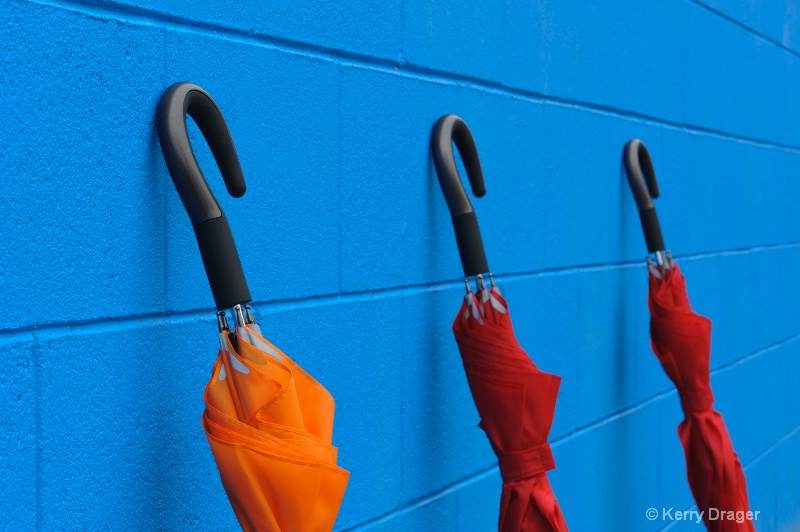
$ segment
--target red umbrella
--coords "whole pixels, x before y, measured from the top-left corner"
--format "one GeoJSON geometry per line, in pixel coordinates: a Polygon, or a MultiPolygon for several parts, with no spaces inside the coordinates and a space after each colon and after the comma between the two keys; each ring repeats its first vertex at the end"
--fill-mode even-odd
{"type": "Polygon", "coordinates": [[[507,304],[497,288],[489,271],[476,216],[456,170],[452,144],[454,140],[463,159],[474,195],[481,197],[485,191],[478,153],[471,132],[463,120],[453,115],[446,115],[438,120],[433,129],[431,147],[439,180],[450,210],[465,276],[467,294],[453,324],[453,328],[470,388],[481,419],[479,426],[484,430],[498,459],[503,482],[498,529],[505,532],[567,531],[567,526],[551,487],[546,472],[555,468],[555,462],[547,440],[553,420],[560,380],[559,376],[540,371],[517,341],[512,326],[507,304]],[[472,292],[468,278],[477,275],[478,293],[472,292]],[[485,287],[483,273],[488,273],[492,287],[485,287]]]}
{"type": "Polygon", "coordinates": [[[710,358],[711,320],[692,312],[683,275],[665,247],[652,198],[658,196],[656,177],[648,151],[641,141],[634,139],[625,146],[624,160],[630,184],[637,202],[649,252],[656,254],[657,265],[649,258],[649,307],[651,314],[651,345],[665,372],[677,388],[685,418],[678,427],[679,438],[684,449],[689,484],[708,531],[754,531],[749,507],[744,473],[721,414],[713,408],[714,399],[710,383],[710,358]]]}

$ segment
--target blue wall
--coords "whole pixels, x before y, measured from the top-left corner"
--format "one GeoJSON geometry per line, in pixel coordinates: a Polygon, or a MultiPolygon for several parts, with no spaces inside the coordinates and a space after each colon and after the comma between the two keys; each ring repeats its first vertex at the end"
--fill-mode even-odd
{"type": "Polygon", "coordinates": [[[682,263],[696,310],[713,318],[713,388],[746,471],[752,509],[760,510],[759,531],[795,530],[800,524],[800,277],[800,3],[657,0],[624,6],[619,2],[396,0],[316,3],[314,7],[243,0],[216,2],[53,0],[0,0],[0,207],[0,290],[2,367],[0,371],[0,528],[11,530],[97,529],[233,530],[237,527],[200,425],[202,394],[216,351],[214,308],[187,216],[166,170],[155,133],[154,112],[160,93],[174,81],[191,80],[211,92],[228,120],[249,185],[243,199],[228,198],[208,151],[192,128],[199,159],[231,222],[255,301],[256,314],[269,337],[328,386],[338,402],[334,442],[351,477],[336,529],[342,531],[491,530],[496,524],[500,484],[496,461],[478,423],[450,326],[462,296],[461,272],[448,214],[427,153],[430,127],[442,113],[459,113],[473,129],[482,158],[489,193],[475,203],[491,265],[509,300],[520,340],[542,369],[564,376],[551,439],[558,468],[549,475],[572,530],[657,530],[671,523],[644,519],[647,507],[692,507],[676,427],[682,417],[677,396],[649,348],[643,237],[620,162],[623,143],[641,137],[651,149],[663,192],[657,203],[667,242],[682,263]]]}

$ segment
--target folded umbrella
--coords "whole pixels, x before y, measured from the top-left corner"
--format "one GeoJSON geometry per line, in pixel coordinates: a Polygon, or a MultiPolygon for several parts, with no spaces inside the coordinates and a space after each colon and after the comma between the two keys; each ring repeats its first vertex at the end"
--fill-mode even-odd
{"type": "Polygon", "coordinates": [[[264,338],[247,304],[251,299],[239,257],[226,217],[209,188],[195,159],[188,137],[186,114],[194,119],[208,143],[231,195],[240,198],[246,189],[238,157],[225,120],[212,98],[199,86],[188,83],[177,83],[166,90],[158,105],[158,131],[163,154],[171,176],[193,225],[208,279],[217,308],[220,348],[204,395],[206,406],[202,421],[224,488],[243,531],[321,532],[332,530],[350,474],[336,465],[337,451],[332,445],[334,401],[329,392],[291,359],[264,338]],[[235,331],[229,327],[224,309],[232,309],[235,331]]]}
{"type": "Polygon", "coordinates": [[[453,328],[472,395],[481,419],[479,426],[484,430],[498,459],[503,482],[498,529],[503,532],[566,531],[567,526],[547,477],[547,471],[555,469],[555,462],[547,439],[552,425],[560,381],[559,376],[540,371],[519,344],[514,333],[506,302],[500,293],[489,270],[476,216],[456,169],[452,145],[454,141],[462,157],[474,194],[479,197],[485,194],[482,170],[472,134],[463,120],[452,114],[439,119],[433,128],[431,148],[439,180],[451,214],[464,273],[467,293],[453,324],[453,328]],[[472,292],[468,279],[476,275],[478,292],[472,292]],[[489,274],[490,288],[485,286],[484,273],[489,274]]]}
{"type": "Polygon", "coordinates": [[[667,375],[676,386],[685,418],[678,427],[679,438],[684,449],[689,485],[708,530],[716,532],[731,531],[754,531],[752,520],[736,521],[737,512],[747,512],[749,507],[744,473],[721,414],[713,408],[714,399],[710,382],[710,358],[711,320],[693,312],[687,294],[684,276],[666,248],[652,199],[659,195],[654,169],[647,149],[641,141],[633,139],[625,147],[623,157],[628,177],[639,211],[649,253],[655,254],[656,263],[648,255],[649,283],[648,305],[651,313],[650,331],[652,348],[667,375]]]}

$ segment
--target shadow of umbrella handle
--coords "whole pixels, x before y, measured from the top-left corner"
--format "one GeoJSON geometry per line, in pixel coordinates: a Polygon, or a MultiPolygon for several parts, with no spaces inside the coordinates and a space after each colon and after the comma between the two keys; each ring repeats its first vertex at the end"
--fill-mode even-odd
{"type": "Polygon", "coordinates": [[[231,196],[239,198],[245,193],[246,187],[240,163],[227,125],[221,112],[209,94],[197,85],[181,82],[173,85],[166,90],[159,101],[157,112],[157,128],[163,155],[174,184],[192,223],[211,290],[218,310],[230,308],[238,304],[252,301],[239,256],[226,216],[210,189],[197,162],[189,140],[186,119],[187,114],[193,118],[207,142],[231,196]]]}

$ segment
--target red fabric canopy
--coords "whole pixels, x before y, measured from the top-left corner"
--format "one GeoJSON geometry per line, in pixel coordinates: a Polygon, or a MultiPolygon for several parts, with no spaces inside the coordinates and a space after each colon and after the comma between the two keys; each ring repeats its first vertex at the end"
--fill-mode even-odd
{"type": "Polygon", "coordinates": [[[714,400],[710,383],[710,355],[711,321],[693,312],[687,295],[684,278],[676,263],[673,267],[661,269],[651,268],[649,279],[649,306],[651,314],[651,345],[663,368],[678,390],[685,418],[678,427],[678,433],[685,453],[688,481],[699,510],[704,512],[703,517],[709,531],[754,531],[753,523],[749,519],[737,524],[728,512],[747,511],[749,507],[744,473],[721,414],[712,408],[714,400]]]}
{"type": "Polygon", "coordinates": [[[555,468],[555,462],[547,440],[552,423],[561,377],[539,371],[525,351],[520,347],[513,330],[506,303],[496,289],[481,291],[480,300],[472,293],[468,294],[453,324],[453,328],[474,400],[481,418],[480,427],[485,431],[499,462],[500,471],[503,481],[498,529],[504,532],[567,531],[567,526],[549,482],[546,472],[555,468]]]}

